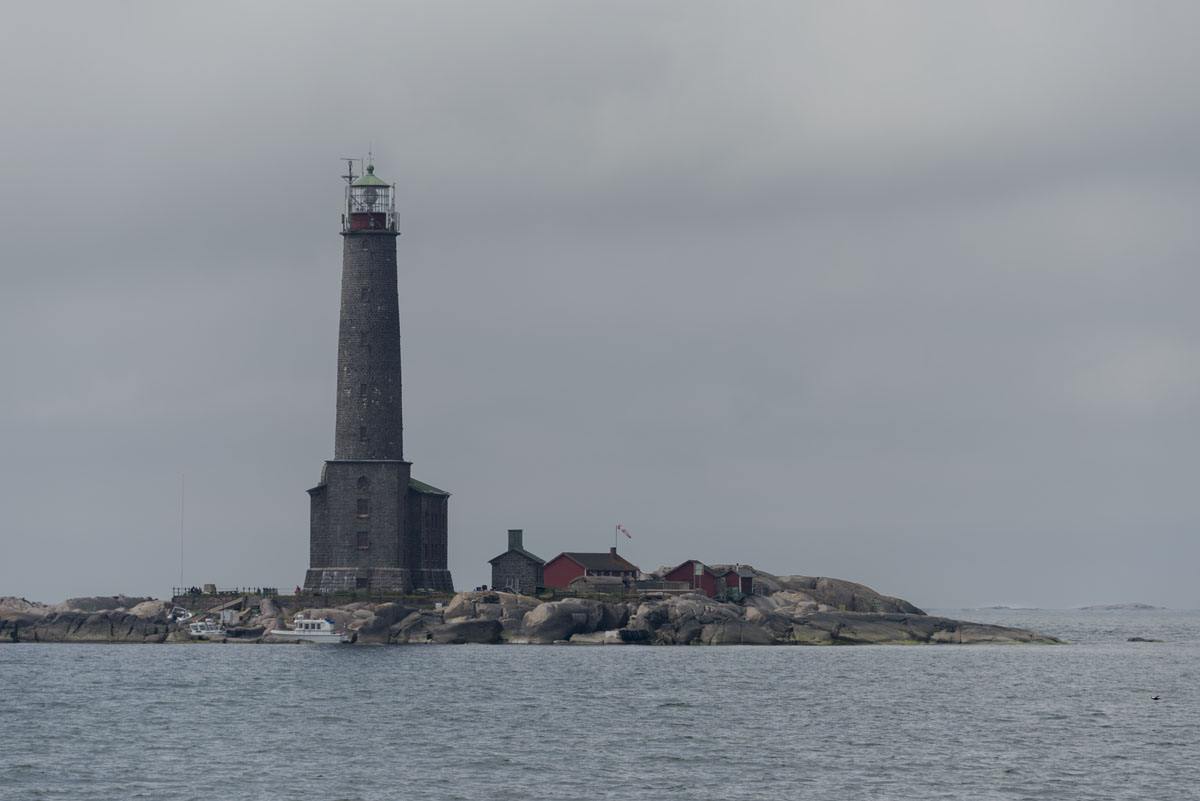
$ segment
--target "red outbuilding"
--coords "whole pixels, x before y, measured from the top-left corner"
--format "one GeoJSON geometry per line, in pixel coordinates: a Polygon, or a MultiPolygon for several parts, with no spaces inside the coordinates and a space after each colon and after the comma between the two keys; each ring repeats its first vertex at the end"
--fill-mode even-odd
{"type": "Polygon", "coordinates": [[[753,588],[753,581],[751,572],[734,567],[725,566],[711,567],[695,559],[683,563],[663,574],[662,580],[674,582],[685,582],[694,590],[701,592],[710,597],[723,596],[727,590],[739,590],[744,594],[751,595],[753,588]]]}
{"type": "Polygon", "coordinates": [[[723,567],[725,584],[725,587],[730,590],[737,589],[744,595],[751,595],[754,591],[754,587],[753,578],[754,574],[753,570],[745,566],[737,565],[738,566],[723,567]]]}
{"type": "Polygon", "coordinates": [[[710,597],[715,597],[718,592],[718,574],[705,564],[697,560],[688,560],[662,575],[664,580],[676,582],[687,582],[692,589],[699,591],[710,597]]]}
{"type": "Polygon", "coordinates": [[[543,578],[545,587],[550,588],[567,589],[573,579],[583,576],[608,576],[626,579],[631,583],[636,580],[639,572],[638,567],[619,555],[613,547],[606,553],[564,552],[545,563],[543,578]]]}

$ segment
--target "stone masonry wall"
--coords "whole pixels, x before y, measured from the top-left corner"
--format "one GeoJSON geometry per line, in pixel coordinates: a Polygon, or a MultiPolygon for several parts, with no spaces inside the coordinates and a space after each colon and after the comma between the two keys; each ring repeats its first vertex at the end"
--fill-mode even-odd
{"type": "Polygon", "coordinates": [[[395,234],[390,232],[362,232],[344,235],[338,356],[337,396],[334,459],[403,460],[402,431],[401,360],[395,234]]]}
{"type": "Polygon", "coordinates": [[[507,591],[511,588],[521,594],[532,595],[542,584],[542,566],[517,552],[509,551],[496,559],[492,564],[492,588],[507,591]]]}
{"type": "Polygon", "coordinates": [[[405,535],[403,506],[408,485],[410,465],[405,462],[334,462],[327,463],[326,472],[328,519],[327,535],[331,544],[331,560],[328,567],[375,567],[398,568],[406,567],[400,547],[405,535]]]}

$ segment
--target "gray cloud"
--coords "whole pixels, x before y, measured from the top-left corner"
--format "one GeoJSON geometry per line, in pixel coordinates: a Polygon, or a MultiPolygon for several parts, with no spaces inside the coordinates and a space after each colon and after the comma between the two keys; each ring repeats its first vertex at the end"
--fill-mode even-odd
{"type": "Polygon", "coordinates": [[[399,181],[404,233],[400,245],[408,452],[420,477],[452,490],[451,566],[461,587],[481,583],[508,526],[524,526],[534,552],[605,547],[618,519],[636,533],[629,554],[645,567],[692,557],[859,579],[926,605],[1015,602],[1047,605],[1132,600],[1195,606],[1188,565],[1195,561],[1200,332],[1195,317],[1200,114],[1194,101],[1198,57],[1191,41],[1200,12],[1188,3],[849,4],[605,4],[380,4],[354,10],[291,4],[18,8],[0,34],[0,368],[2,592],[51,599],[79,592],[162,592],[177,579],[178,474],[188,481],[186,581],[292,586],[307,563],[307,489],[331,453],[338,270],[339,157],[374,148],[380,172],[399,181]]]}

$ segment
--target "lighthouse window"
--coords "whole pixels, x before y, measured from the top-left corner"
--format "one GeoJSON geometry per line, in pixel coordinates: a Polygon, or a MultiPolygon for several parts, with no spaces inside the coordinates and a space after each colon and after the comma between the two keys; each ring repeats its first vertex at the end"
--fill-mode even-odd
{"type": "Polygon", "coordinates": [[[357,516],[361,518],[369,517],[370,512],[369,499],[361,498],[357,500],[357,516]]]}
{"type": "Polygon", "coordinates": [[[365,550],[369,549],[369,535],[367,531],[358,531],[356,535],[356,545],[359,550],[365,550]]]}

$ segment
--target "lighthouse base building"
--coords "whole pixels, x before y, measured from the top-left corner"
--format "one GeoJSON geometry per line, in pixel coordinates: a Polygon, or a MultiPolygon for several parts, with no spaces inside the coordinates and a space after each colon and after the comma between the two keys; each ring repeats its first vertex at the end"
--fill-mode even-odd
{"type": "Polygon", "coordinates": [[[334,459],[325,462],[318,485],[310,490],[310,563],[303,586],[307,592],[322,593],[361,590],[398,593],[454,591],[447,563],[447,517],[449,493],[414,479],[402,448],[401,370],[394,187],[377,177],[371,164],[363,176],[347,175],[346,210],[342,220],[343,254],[334,459]]]}
{"type": "Polygon", "coordinates": [[[419,591],[454,592],[447,564],[447,516],[449,493],[410,477],[411,462],[327,461],[323,469],[321,482],[310,490],[310,566],[305,579],[305,591],[322,593],[365,590],[395,593],[410,593],[419,591]]]}

